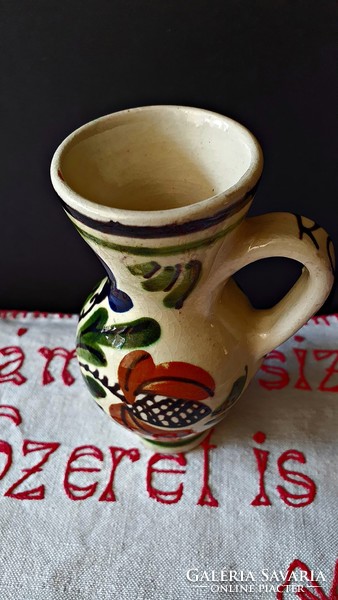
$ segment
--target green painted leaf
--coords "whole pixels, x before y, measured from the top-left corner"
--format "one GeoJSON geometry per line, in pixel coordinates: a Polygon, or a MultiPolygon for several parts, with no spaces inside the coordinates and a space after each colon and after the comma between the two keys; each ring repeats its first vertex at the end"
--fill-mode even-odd
{"type": "Polygon", "coordinates": [[[79,330],[77,338],[77,352],[79,357],[85,361],[97,366],[107,366],[107,361],[102,347],[112,347],[118,349],[126,349],[143,347],[148,346],[158,340],[161,334],[161,328],[157,321],[151,318],[143,318],[127,323],[120,323],[110,326],[106,326],[108,315],[107,309],[99,308],[89,318],[79,330]]]}
{"type": "Polygon", "coordinates": [[[142,282],[142,286],[145,290],[153,292],[158,291],[169,290],[173,286],[176,281],[178,277],[179,272],[175,266],[167,266],[162,269],[162,272],[155,277],[144,282],[142,282]]]}
{"type": "Polygon", "coordinates": [[[134,275],[139,276],[141,276],[147,279],[151,277],[161,268],[159,264],[155,261],[149,261],[149,262],[128,266],[129,271],[134,275]]]}
{"type": "Polygon", "coordinates": [[[120,349],[128,349],[148,346],[155,342],[160,338],[161,330],[159,323],[155,320],[151,318],[141,318],[132,322],[113,325],[112,327],[105,329],[105,335],[113,347],[120,349]]]}
{"type": "Polygon", "coordinates": [[[82,336],[86,334],[95,332],[96,333],[100,333],[107,321],[108,317],[108,311],[104,308],[99,308],[89,317],[81,327],[78,332],[78,337],[82,336]]]}
{"type": "Polygon", "coordinates": [[[104,354],[98,345],[92,346],[87,346],[81,343],[78,343],[76,349],[78,357],[85,361],[97,366],[106,366],[107,364],[106,358],[104,354]]]}
{"type": "Polygon", "coordinates": [[[98,381],[91,377],[87,375],[88,376],[84,376],[85,383],[86,383],[92,395],[96,398],[103,398],[107,396],[106,392],[102,386],[98,383],[98,381]]]}
{"type": "Polygon", "coordinates": [[[168,308],[180,309],[187,298],[193,290],[197,283],[201,273],[202,266],[200,260],[192,260],[184,266],[183,277],[180,277],[182,270],[182,265],[166,266],[162,268],[160,273],[153,277],[156,272],[160,269],[160,265],[156,262],[152,261],[128,267],[132,274],[142,277],[147,280],[142,282],[143,289],[150,292],[157,292],[161,291],[170,292],[163,298],[163,304],[168,308]]]}
{"type": "Polygon", "coordinates": [[[101,331],[106,323],[108,316],[107,310],[103,308],[99,308],[91,315],[79,329],[77,337],[77,352],[80,357],[88,362],[97,366],[106,366],[107,363],[105,355],[99,345],[109,345],[109,344],[101,331]]]}
{"type": "Polygon", "coordinates": [[[185,267],[185,272],[183,278],[174,288],[170,293],[165,296],[163,303],[167,308],[173,308],[178,309],[182,308],[183,304],[186,299],[190,294],[196,285],[200,276],[201,272],[201,262],[197,260],[191,260],[185,267]]]}

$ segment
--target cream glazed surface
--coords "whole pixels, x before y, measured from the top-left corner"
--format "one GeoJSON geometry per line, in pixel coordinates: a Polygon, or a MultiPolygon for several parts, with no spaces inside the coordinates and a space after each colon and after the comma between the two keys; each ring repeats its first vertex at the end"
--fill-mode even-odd
{"type": "Polygon", "coordinates": [[[51,170],[52,181],[66,212],[80,234],[92,248],[106,269],[107,276],[90,295],[81,311],[77,334],[77,353],[82,374],[91,394],[106,413],[123,426],[134,431],[150,446],[169,453],[192,449],[219,422],[241,395],[266,354],[293,334],[320,308],[332,287],[334,259],[331,240],[325,231],[309,219],[288,213],[273,213],[251,218],[246,217],[258,185],[263,166],[262,151],[254,136],[244,127],[227,117],[199,109],[173,106],[156,106],[128,110],[112,114],[85,125],[66,138],[54,155],[51,170]],[[303,273],[289,293],[271,310],[255,311],[232,278],[233,274],[247,264],[270,256],[283,256],[297,260],[304,265],[303,273]]]}

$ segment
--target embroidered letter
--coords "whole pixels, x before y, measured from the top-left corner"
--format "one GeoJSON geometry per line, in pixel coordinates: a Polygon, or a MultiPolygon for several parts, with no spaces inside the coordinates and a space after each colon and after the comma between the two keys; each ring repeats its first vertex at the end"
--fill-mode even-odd
{"type": "Polygon", "coordinates": [[[321,325],[330,326],[330,321],[327,315],[319,315],[317,316],[312,317],[312,321],[317,325],[321,325]]]}
{"type": "Polygon", "coordinates": [[[313,353],[316,360],[319,361],[327,358],[334,357],[332,363],[325,370],[327,374],[320,384],[318,389],[325,392],[338,392],[338,384],[329,386],[327,385],[332,376],[338,375],[338,350],[313,350],[313,353]]]}
{"type": "Polygon", "coordinates": [[[25,357],[25,356],[21,348],[16,346],[0,348],[0,383],[11,382],[16,385],[21,385],[26,382],[26,378],[20,372],[20,368],[22,367],[25,357]]]}
{"type": "Polygon", "coordinates": [[[338,561],[336,562],[332,585],[329,596],[325,594],[320,584],[315,578],[315,572],[318,580],[320,578],[325,580],[322,571],[311,570],[305,563],[297,559],[295,559],[289,566],[284,579],[283,583],[279,584],[277,593],[276,600],[284,600],[284,592],[288,592],[288,587],[292,584],[298,588],[295,594],[300,600],[338,600],[338,561]],[[296,574],[297,569],[299,569],[301,573],[296,574]]]}
{"type": "Polygon", "coordinates": [[[176,469],[158,469],[153,466],[162,460],[172,461],[176,462],[179,466],[185,467],[187,463],[184,454],[180,453],[176,455],[170,455],[155,453],[149,460],[147,468],[146,484],[149,497],[154,499],[158,502],[165,504],[171,504],[176,503],[181,499],[183,492],[183,483],[181,482],[176,490],[170,491],[158,490],[160,489],[154,487],[152,483],[152,473],[185,474],[186,470],[176,469]]]}
{"type": "Polygon", "coordinates": [[[6,418],[10,419],[17,427],[22,421],[22,420],[20,412],[17,408],[10,405],[0,405],[0,417],[6,418]]]}
{"type": "Polygon", "coordinates": [[[80,473],[86,473],[101,472],[101,467],[95,467],[73,466],[74,462],[83,457],[91,457],[102,462],[104,457],[102,452],[98,447],[91,445],[83,445],[85,446],[76,447],[71,454],[67,463],[64,478],[64,489],[68,497],[72,500],[76,501],[85,499],[92,496],[95,492],[97,487],[97,481],[87,485],[79,485],[69,481],[70,475],[75,472],[80,473]]]}
{"type": "Polygon", "coordinates": [[[197,504],[203,506],[205,505],[214,507],[218,507],[219,504],[217,499],[213,497],[209,484],[209,451],[217,447],[216,445],[210,444],[210,439],[213,432],[213,428],[208,435],[200,445],[203,449],[203,482],[201,494],[197,504]]]}
{"type": "Polygon", "coordinates": [[[7,441],[0,440],[0,453],[3,454],[6,458],[5,463],[2,470],[0,474],[0,480],[5,476],[9,469],[12,463],[12,449],[11,445],[6,442],[7,441]]]}
{"type": "Polygon", "coordinates": [[[273,360],[278,360],[283,363],[285,363],[286,359],[285,355],[281,352],[276,350],[272,350],[265,358],[263,363],[260,368],[264,372],[275,376],[277,379],[259,379],[258,381],[260,385],[266,389],[270,390],[275,389],[281,389],[287,386],[290,379],[287,370],[281,367],[269,364],[268,365],[268,361],[273,360]]]}
{"type": "Polygon", "coordinates": [[[306,390],[310,390],[312,389],[308,381],[306,380],[304,372],[305,365],[307,354],[307,350],[300,348],[292,348],[297,360],[299,367],[299,377],[294,387],[297,389],[306,390]]]}
{"type": "Polygon", "coordinates": [[[48,460],[51,455],[57,450],[60,445],[59,443],[53,442],[47,443],[28,440],[23,441],[22,451],[23,457],[30,453],[44,450],[45,452],[39,462],[32,467],[23,469],[24,475],[17,481],[5,492],[4,496],[14,498],[21,500],[42,500],[45,496],[45,486],[41,485],[32,489],[14,493],[18,486],[25,481],[32,475],[42,471],[42,467],[48,460]]]}
{"type": "MultiPolygon", "coordinates": [[[[271,502],[265,490],[264,481],[264,475],[267,467],[268,461],[269,452],[258,448],[253,448],[259,474],[259,492],[251,503],[252,506],[271,506],[271,502]]],[[[258,432],[253,435],[253,439],[256,443],[263,444],[266,439],[266,435],[262,432],[258,432]]]]}
{"type": "Polygon", "coordinates": [[[52,349],[45,347],[39,348],[39,353],[47,359],[46,363],[43,370],[42,379],[42,384],[45,385],[52,383],[55,379],[55,378],[50,371],[50,367],[52,360],[56,357],[60,357],[64,359],[63,367],[61,373],[62,379],[65,385],[69,386],[73,384],[75,380],[73,376],[68,369],[70,361],[76,357],[76,353],[75,349],[68,351],[67,349],[59,347],[52,349]]]}
{"type": "Polygon", "coordinates": [[[105,489],[101,495],[98,501],[115,502],[116,498],[113,487],[115,472],[117,467],[121,461],[124,456],[127,456],[130,460],[132,462],[138,461],[140,458],[140,454],[139,450],[135,448],[129,449],[125,449],[118,447],[109,447],[111,455],[112,461],[112,467],[110,477],[107,485],[105,489]]]}
{"type": "Polygon", "coordinates": [[[291,460],[298,462],[302,464],[306,464],[306,459],[303,453],[293,449],[285,451],[277,460],[279,473],[284,480],[293,484],[305,488],[306,493],[300,494],[289,493],[283,486],[277,486],[277,490],[282,500],[289,506],[297,508],[306,506],[310,504],[314,501],[316,493],[316,486],[313,480],[306,475],[302,473],[285,469],[284,464],[286,461],[291,460]]]}

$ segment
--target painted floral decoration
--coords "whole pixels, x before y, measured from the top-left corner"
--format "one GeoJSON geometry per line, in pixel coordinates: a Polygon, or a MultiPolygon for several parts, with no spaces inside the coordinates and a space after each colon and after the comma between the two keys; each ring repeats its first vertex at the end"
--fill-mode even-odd
{"type": "Polygon", "coordinates": [[[127,354],[119,364],[118,373],[119,385],[124,397],[123,401],[110,405],[110,415],[118,422],[131,430],[150,435],[164,441],[171,438],[178,438],[194,433],[192,427],[211,414],[211,408],[201,401],[213,397],[215,389],[215,383],[212,377],[203,369],[189,363],[176,361],[155,365],[151,356],[148,352],[141,350],[136,350],[127,354]],[[163,429],[160,434],[158,428],[163,429]]]}

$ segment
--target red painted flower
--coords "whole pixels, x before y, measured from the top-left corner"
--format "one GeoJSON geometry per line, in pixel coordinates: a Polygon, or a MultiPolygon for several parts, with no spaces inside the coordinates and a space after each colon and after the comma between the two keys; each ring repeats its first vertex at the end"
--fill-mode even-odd
{"type": "Polygon", "coordinates": [[[118,369],[118,376],[119,384],[124,396],[124,401],[110,406],[110,415],[121,424],[132,430],[150,434],[160,440],[182,437],[195,432],[190,427],[211,414],[211,409],[201,401],[214,395],[215,383],[212,377],[204,369],[188,363],[176,361],[155,365],[149,352],[137,350],[127,354],[122,360],[118,369]]]}

